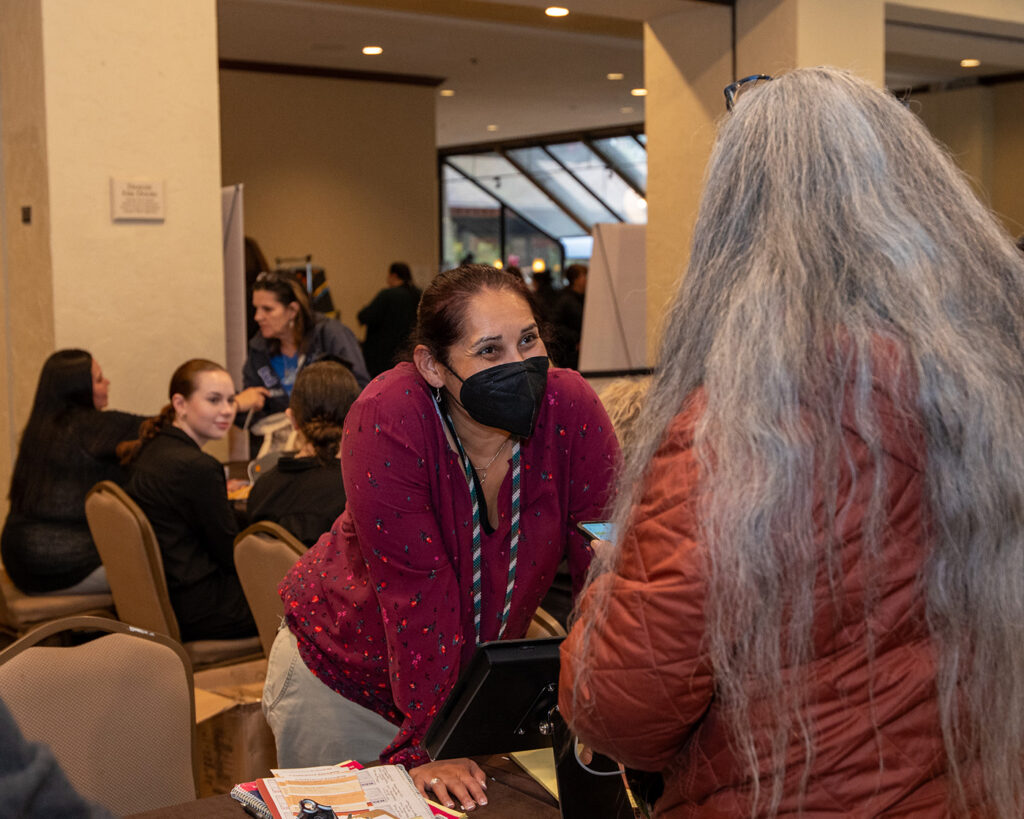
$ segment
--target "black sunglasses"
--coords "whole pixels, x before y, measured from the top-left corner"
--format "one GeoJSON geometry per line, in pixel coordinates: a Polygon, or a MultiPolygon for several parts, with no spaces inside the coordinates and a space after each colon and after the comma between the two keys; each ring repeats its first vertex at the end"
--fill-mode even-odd
{"type": "Polygon", "coordinates": [[[756,86],[760,81],[769,81],[773,79],[771,76],[764,74],[754,74],[735,81],[724,88],[724,93],[726,100],[726,107],[728,111],[732,112],[736,100],[743,91],[756,86]]]}

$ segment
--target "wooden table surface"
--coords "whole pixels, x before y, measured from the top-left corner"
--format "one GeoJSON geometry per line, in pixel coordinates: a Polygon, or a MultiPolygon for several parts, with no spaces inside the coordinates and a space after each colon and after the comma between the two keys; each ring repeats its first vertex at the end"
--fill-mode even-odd
{"type": "MultiPolygon", "coordinates": [[[[488,776],[488,805],[476,809],[468,815],[489,819],[557,819],[560,815],[556,800],[541,786],[508,757],[497,755],[477,760],[488,776]]],[[[187,817],[197,819],[241,819],[248,816],[242,806],[228,795],[224,794],[134,815],[133,819],[174,819],[187,817]]]]}

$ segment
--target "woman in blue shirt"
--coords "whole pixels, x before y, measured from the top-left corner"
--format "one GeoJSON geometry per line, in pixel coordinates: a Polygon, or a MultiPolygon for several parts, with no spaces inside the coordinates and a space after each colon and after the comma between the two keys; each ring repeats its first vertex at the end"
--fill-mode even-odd
{"type": "Polygon", "coordinates": [[[249,410],[253,410],[252,421],[287,409],[295,376],[304,366],[328,356],[334,356],[350,369],[361,388],[370,381],[359,343],[352,331],[337,320],[312,312],[306,293],[296,280],[286,273],[266,272],[260,274],[254,283],[252,301],[259,332],[250,339],[247,359],[243,369],[243,390],[235,397],[239,411],[238,424],[244,424],[249,410]]]}

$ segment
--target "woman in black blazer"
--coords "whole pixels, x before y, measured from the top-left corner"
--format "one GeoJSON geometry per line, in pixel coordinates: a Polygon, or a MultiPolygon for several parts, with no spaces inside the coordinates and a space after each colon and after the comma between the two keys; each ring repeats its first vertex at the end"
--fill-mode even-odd
{"type": "Polygon", "coordinates": [[[160,547],[172,605],[184,640],[223,639],[255,635],[257,630],[234,569],[233,542],[238,527],[228,499],[223,466],[200,448],[210,441],[225,436],[236,413],[232,378],[219,364],[195,358],[180,366],[172,377],[169,390],[170,402],[159,415],[143,423],[139,439],[119,447],[122,462],[132,467],[126,490],[150,519],[160,547]]]}

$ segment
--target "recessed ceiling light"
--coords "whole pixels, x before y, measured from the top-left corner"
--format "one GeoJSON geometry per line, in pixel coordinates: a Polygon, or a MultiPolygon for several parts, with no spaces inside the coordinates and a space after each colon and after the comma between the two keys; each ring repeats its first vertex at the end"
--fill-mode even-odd
{"type": "Polygon", "coordinates": [[[960,66],[966,68],[972,68],[980,66],[980,60],[973,58],[965,58],[960,61],[960,66]]]}
{"type": "Polygon", "coordinates": [[[634,112],[634,108],[631,106],[620,107],[620,113],[625,114],[629,114],[634,112]]]}
{"type": "Polygon", "coordinates": [[[563,17],[569,15],[569,10],[563,7],[553,6],[545,9],[545,15],[552,17],[563,17]]]}
{"type": "Polygon", "coordinates": [[[614,73],[608,73],[606,76],[608,80],[616,81],[621,80],[625,77],[623,73],[612,72],[614,73]]]}
{"type": "Polygon", "coordinates": [[[498,125],[494,124],[490,124],[486,126],[487,131],[493,132],[498,130],[498,125]]]}
{"type": "Polygon", "coordinates": [[[455,96],[455,90],[445,88],[447,89],[441,89],[440,96],[445,97],[451,97],[455,96]]]}
{"type": "Polygon", "coordinates": [[[647,89],[643,88],[635,88],[630,91],[631,95],[638,97],[647,96],[647,89]]]}
{"type": "Polygon", "coordinates": [[[383,48],[379,46],[366,46],[362,48],[362,53],[365,55],[379,55],[383,53],[383,48]]]}

